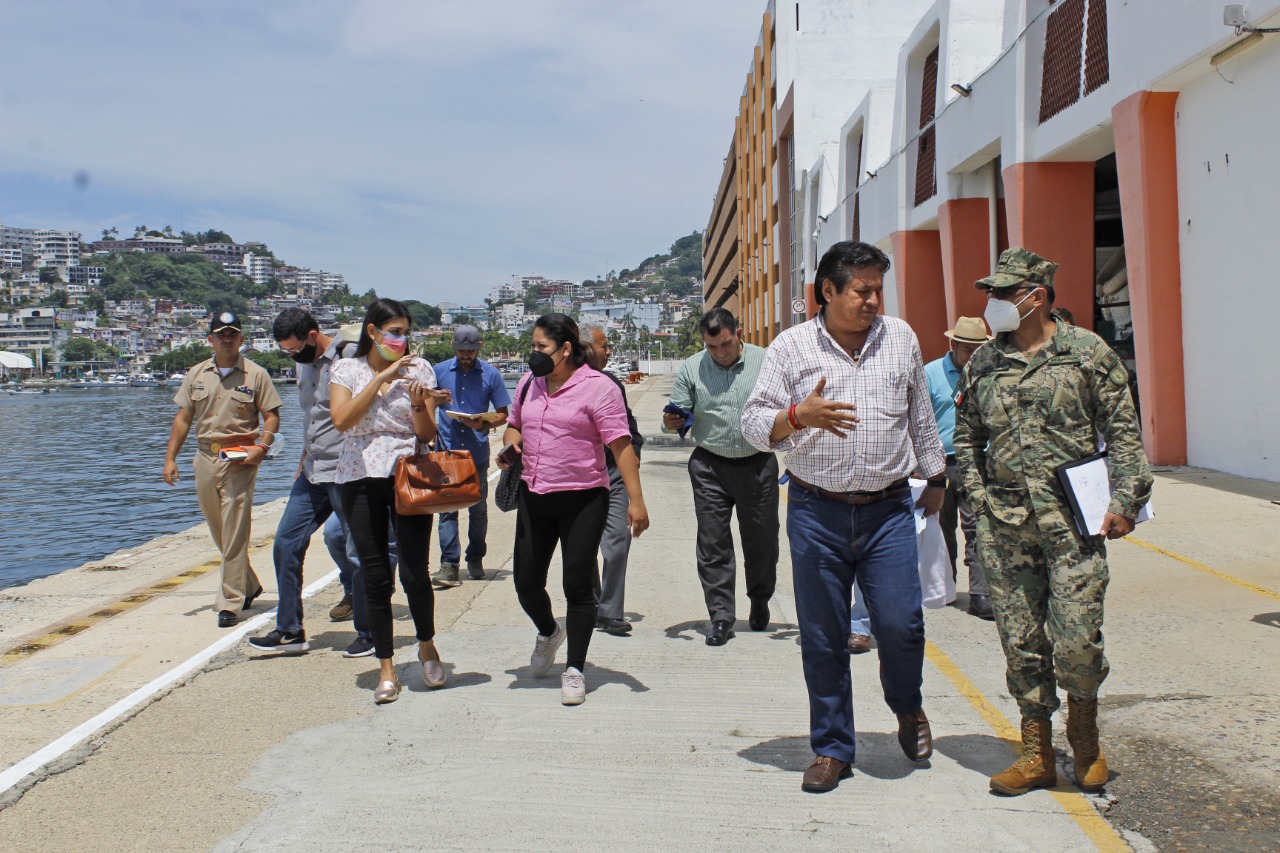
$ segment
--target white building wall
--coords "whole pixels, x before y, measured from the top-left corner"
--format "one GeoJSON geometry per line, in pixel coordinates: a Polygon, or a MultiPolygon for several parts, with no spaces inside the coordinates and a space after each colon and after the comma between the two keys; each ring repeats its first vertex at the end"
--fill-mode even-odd
{"type": "Polygon", "coordinates": [[[1251,477],[1280,481],[1280,397],[1267,377],[1274,359],[1275,318],[1280,317],[1280,289],[1276,285],[1273,245],[1280,216],[1280,165],[1275,140],[1280,133],[1280,115],[1258,105],[1275,102],[1280,72],[1280,37],[1271,36],[1235,60],[1180,91],[1177,129],[1184,361],[1189,463],[1251,477]]]}

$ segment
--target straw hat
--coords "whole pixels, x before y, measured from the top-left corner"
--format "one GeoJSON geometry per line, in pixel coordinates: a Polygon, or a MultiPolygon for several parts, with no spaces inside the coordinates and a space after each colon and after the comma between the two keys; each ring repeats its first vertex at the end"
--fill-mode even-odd
{"type": "Polygon", "coordinates": [[[974,317],[959,317],[953,329],[944,332],[945,336],[957,342],[969,344],[981,344],[991,340],[991,336],[987,333],[987,328],[983,319],[974,317]]]}

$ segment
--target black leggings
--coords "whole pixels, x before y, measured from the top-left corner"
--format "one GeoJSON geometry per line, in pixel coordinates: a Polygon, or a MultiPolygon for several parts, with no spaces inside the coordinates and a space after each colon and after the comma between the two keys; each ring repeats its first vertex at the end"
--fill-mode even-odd
{"type": "Polygon", "coordinates": [[[391,599],[396,587],[390,561],[388,535],[389,523],[394,524],[398,543],[398,558],[401,581],[407,597],[418,640],[426,643],[434,638],[434,595],[429,573],[428,559],[432,525],[432,515],[401,516],[396,514],[393,477],[360,479],[340,485],[340,496],[363,572],[368,619],[377,659],[393,658],[394,640],[391,599]]]}
{"type": "Polygon", "coordinates": [[[519,489],[513,575],[519,601],[541,635],[550,637],[556,629],[550,598],[546,590],[549,567],[557,542],[561,546],[563,569],[563,589],[566,600],[567,666],[583,671],[597,612],[594,590],[598,579],[597,554],[608,514],[609,490],[602,488],[535,494],[522,482],[519,489]]]}

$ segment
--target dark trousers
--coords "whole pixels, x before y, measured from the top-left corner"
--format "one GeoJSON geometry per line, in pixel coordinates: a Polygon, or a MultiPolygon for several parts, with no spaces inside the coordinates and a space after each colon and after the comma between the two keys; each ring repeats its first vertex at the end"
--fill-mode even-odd
{"type": "Polygon", "coordinates": [[[988,586],[982,566],[977,557],[976,535],[977,519],[960,497],[958,472],[954,457],[949,456],[946,469],[947,487],[943,506],[939,514],[939,520],[953,569],[953,579],[957,574],[958,542],[956,530],[958,521],[965,540],[964,561],[968,570],[968,590],[970,595],[989,595],[988,586]]]}
{"type": "Polygon", "coordinates": [[[624,614],[625,580],[632,537],[627,522],[629,499],[617,465],[608,465],[610,479],[608,516],[601,542],[602,568],[596,587],[598,618],[622,619],[624,614]]]}
{"type": "Polygon", "coordinates": [[[730,522],[733,511],[737,510],[747,594],[750,599],[768,601],[774,594],[779,553],[778,480],[778,463],[773,453],[763,453],[740,459],[728,459],[699,448],[691,454],[688,465],[697,522],[696,554],[698,570],[710,619],[735,621],[736,563],[730,522]]]}
{"type": "Polygon", "coordinates": [[[810,703],[812,751],[851,764],[855,758],[855,738],[850,653],[848,648],[851,585],[856,577],[870,614],[870,628],[878,643],[881,682],[886,702],[895,713],[908,714],[920,709],[925,636],[913,507],[909,496],[888,498],[865,506],[854,506],[819,495],[792,482],[789,490],[788,527],[803,666],[810,703]]]}
{"type": "Polygon", "coordinates": [[[550,599],[546,590],[549,568],[557,543],[561,548],[563,571],[563,591],[566,599],[567,665],[583,671],[596,618],[595,588],[598,583],[597,554],[609,509],[609,491],[605,488],[534,494],[522,481],[519,490],[513,571],[514,583],[521,606],[542,636],[550,636],[557,630],[550,599]]]}
{"type": "Polygon", "coordinates": [[[379,659],[392,658],[394,650],[393,621],[391,600],[395,587],[394,573],[389,544],[389,524],[394,526],[398,547],[399,570],[418,640],[426,643],[434,638],[434,594],[429,574],[428,556],[432,525],[432,515],[399,516],[395,511],[393,478],[368,478],[341,484],[341,500],[363,571],[368,617],[376,654],[379,659]]]}

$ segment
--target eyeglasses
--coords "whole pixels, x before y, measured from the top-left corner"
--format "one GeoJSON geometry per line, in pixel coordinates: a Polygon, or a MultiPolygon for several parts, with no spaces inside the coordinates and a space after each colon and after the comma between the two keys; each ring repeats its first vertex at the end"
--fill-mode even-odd
{"type": "Polygon", "coordinates": [[[309,345],[304,338],[304,343],[300,346],[295,348],[288,348],[281,346],[280,349],[285,355],[293,356],[298,354],[309,345]]]}

